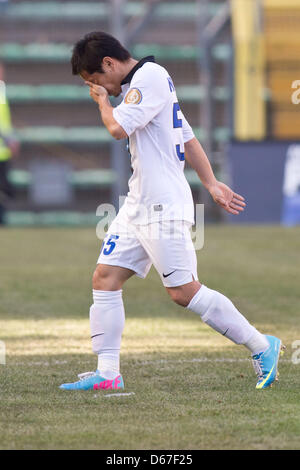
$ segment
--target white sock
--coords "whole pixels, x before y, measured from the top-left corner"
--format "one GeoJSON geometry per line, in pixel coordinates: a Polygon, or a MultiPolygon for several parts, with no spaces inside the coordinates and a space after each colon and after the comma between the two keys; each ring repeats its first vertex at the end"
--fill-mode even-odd
{"type": "Polygon", "coordinates": [[[190,302],[187,308],[200,315],[202,320],[218,332],[225,336],[236,344],[243,344],[255,355],[258,349],[260,353],[264,351],[270,346],[266,337],[256,330],[236,308],[228,298],[222,294],[203,285],[202,285],[190,302]]]}
{"type": "Polygon", "coordinates": [[[122,290],[114,291],[109,291],[93,290],[93,298],[94,302],[90,309],[90,322],[93,351],[98,355],[98,369],[103,377],[110,379],[115,378],[119,373],[119,363],[121,340],[125,322],[125,315],[122,297],[122,290]]]}
{"type": "Polygon", "coordinates": [[[269,345],[269,343],[265,335],[264,335],[260,333],[256,330],[253,335],[244,345],[246,347],[251,351],[252,355],[255,355],[264,352],[268,349],[269,345]]]}

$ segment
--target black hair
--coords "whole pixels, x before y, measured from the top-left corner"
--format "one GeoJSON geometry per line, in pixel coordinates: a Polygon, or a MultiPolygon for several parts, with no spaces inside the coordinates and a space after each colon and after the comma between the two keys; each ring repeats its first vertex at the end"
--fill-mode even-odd
{"type": "Polygon", "coordinates": [[[88,72],[90,74],[97,72],[103,73],[102,64],[103,58],[107,56],[114,58],[122,62],[124,62],[131,57],[130,53],[126,50],[118,40],[112,36],[104,32],[92,32],[85,35],[83,39],[79,40],[75,45],[73,49],[71,61],[73,75],[77,75],[84,71],[88,72]]]}

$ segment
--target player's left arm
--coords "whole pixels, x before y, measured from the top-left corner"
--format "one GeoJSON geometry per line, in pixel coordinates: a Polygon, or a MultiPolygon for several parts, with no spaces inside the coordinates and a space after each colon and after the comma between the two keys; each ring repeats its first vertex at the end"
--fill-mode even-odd
{"type": "Polygon", "coordinates": [[[185,143],[185,157],[190,165],[197,173],[201,181],[205,187],[210,193],[214,201],[229,213],[237,215],[239,212],[243,211],[245,206],[246,206],[244,197],[236,193],[229,187],[216,179],[207,156],[200,143],[196,137],[194,137],[185,143]]]}
{"type": "Polygon", "coordinates": [[[125,131],[119,123],[114,119],[113,114],[113,108],[110,103],[106,89],[102,86],[96,85],[90,82],[85,82],[90,88],[90,95],[98,105],[101,116],[103,123],[109,132],[115,139],[119,140],[128,137],[125,131]]]}

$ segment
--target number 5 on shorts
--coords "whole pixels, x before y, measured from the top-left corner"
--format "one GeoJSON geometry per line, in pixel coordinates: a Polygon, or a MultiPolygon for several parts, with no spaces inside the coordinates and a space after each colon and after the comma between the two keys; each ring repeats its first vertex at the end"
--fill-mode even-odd
{"type": "Polygon", "coordinates": [[[105,242],[103,242],[102,250],[104,255],[108,255],[111,254],[114,249],[116,245],[117,244],[113,241],[114,239],[116,240],[120,237],[117,235],[111,235],[107,241],[105,242]]]}

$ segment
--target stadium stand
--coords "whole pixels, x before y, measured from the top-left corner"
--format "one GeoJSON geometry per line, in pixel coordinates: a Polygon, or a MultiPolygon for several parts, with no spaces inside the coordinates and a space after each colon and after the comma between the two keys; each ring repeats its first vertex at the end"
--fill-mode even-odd
{"type": "MultiPolygon", "coordinates": [[[[18,196],[12,207],[9,223],[15,224],[19,222],[25,224],[55,220],[55,212],[60,222],[71,223],[95,220],[93,213],[99,203],[109,200],[111,187],[117,176],[112,170],[110,148],[112,140],[107,132],[101,125],[97,109],[91,101],[85,88],[77,77],[72,77],[69,62],[73,43],[88,31],[97,30],[108,31],[109,7],[108,2],[27,2],[19,1],[9,4],[0,20],[0,59],[6,64],[7,80],[7,95],[11,105],[13,122],[22,145],[22,156],[15,162],[10,177],[17,190],[18,196]],[[43,209],[32,205],[28,196],[31,184],[30,163],[35,159],[44,160],[68,161],[72,168],[70,180],[75,192],[75,198],[72,207],[50,208],[48,220],[43,209]],[[78,210],[86,214],[82,218],[78,210]]],[[[199,58],[203,52],[197,45],[197,30],[196,25],[197,7],[196,2],[160,2],[149,25],[130,49],[134,57],[140,58],[153,53],[160,64],[166,66],[174,80],[184,113],[188,116],[200,141],[205,138],[205,130],[199,126],[199,115],[205,92],[199,84],[199,58]]],[[[231,97],[226,68],[231,55],[228,30],[212,50],[214,73],[214,82],[212,94],[215,109],[214,150],[218,152],[230,136],[228,113],[231,97]]],[[[127,2],[125,16],[130,19],[142,16],[145,12],[144,2],[127,2]]],[[[188,167],[186,173],[197,200],[201,197],[201,185],[196,175],[188,167]]],[[[218,11],[222,2],[209,2],[209,12],[211,17],[218,11]]]]}

